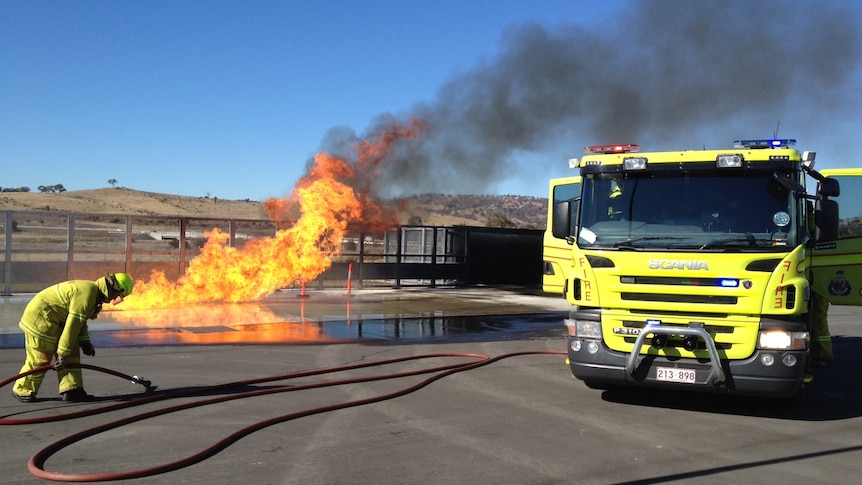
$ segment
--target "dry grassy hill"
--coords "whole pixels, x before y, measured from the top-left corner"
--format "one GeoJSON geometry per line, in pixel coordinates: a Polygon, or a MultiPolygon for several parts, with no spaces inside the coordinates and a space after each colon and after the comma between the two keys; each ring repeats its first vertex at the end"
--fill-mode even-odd
{"type": "MultiPolygon", "coordinates": [[[[0,210],[42,210],[84,213],[135,215],[152,215],[252,219],[267,219],[259,201],[241,200],[229,200],[205,197],[182,196],[140,191],[124,188],[102,188],[53,193],[13,192],[0,192],[0,210]]],[[[547,199],[514,195],[491,196],[424,194],[406,198],[396,204],[402,208],[400,219],[401,224],[492,226],[535,229],[544,228],[547,199]]]]}
{"type": "Polygon", "coordinates": [[[0,210],[42,210],[105,214],[189,216],[260,219],[266,216],[259,202],[249,201],[231,201],[214,198],[181,196],[141,191],[124,188],[104,188],[99,189],[59,192],[60,193],[6,192],[0,193],[0,210]]]}
{"type": "Polygon", "coordinates": [[[407,208],[407,217],[402,223],[410,223],[410,217],[419,217],[422,224],[433,225],[465,225],[524,228],[529,229],[544,229],[548,200],[543,198],[511,195],[494,196],[488,195],[467,195],[423,194],[406,198],[402,201],[407,208]]]}

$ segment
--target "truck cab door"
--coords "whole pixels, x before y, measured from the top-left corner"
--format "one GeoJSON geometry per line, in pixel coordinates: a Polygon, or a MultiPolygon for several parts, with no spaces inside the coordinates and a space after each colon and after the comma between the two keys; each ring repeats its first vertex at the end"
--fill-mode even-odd
{"type": "Polygon", "coordinates": [[[543,239],[543,292],[562,295],[566,277],[572,268],[572,245],[563,238],[554,237],[552,229],[553,221],[555,217],[554,208],[556,204],[560,202],[571,201],[580,196],[580,190],[581,176],[574,176],[549,180],[549,198],[546,223],[543,239]]]}
{"type": "Polygon", "coordinates": [[[828,299],[834,305],[862,305],[862,169],[824,169],[819,172],[828,177],[838,179],[841,187],[841,194],[830,199],[837,201],[839,208],[839,237],[835,242],[817,244],[812,254],[813,290],[828,299]]]}

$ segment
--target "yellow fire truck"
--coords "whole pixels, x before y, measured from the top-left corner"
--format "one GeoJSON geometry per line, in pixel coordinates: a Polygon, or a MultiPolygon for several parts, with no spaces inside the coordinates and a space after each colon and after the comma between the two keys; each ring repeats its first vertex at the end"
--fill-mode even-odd
{"type": "Polygon", "coordinates": [[[810,325],[809,303],[813,289],[835,304],[862,304],[860,246],[862,231],[862,177],[851,169],[814,171],[814,153],[795,150],[795,140],[739,140],[732,149],[640,153],[638,145],[590,146],[582,159],[569,161],[579,176],[550,181],[548,224],[544,244],[544,290],[562,294],[574,307],[566,322],[569,363],[574,376],[595,388],[623,385],[671,388],[791,398],[799,393],[809,361],[810,325]],[[838,201],[845,217],[839,222],[838,201]]]}

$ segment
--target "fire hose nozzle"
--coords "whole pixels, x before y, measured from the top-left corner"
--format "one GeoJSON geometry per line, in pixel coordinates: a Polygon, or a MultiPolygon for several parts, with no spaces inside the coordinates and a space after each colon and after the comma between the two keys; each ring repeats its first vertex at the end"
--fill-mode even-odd
{"type": "Polygon", "coordinates": [[[136,376],[132,376],[132,383],[143,385],[146,389],[151,387],[151,381],[147,380],[142,377],[136,376]]]}

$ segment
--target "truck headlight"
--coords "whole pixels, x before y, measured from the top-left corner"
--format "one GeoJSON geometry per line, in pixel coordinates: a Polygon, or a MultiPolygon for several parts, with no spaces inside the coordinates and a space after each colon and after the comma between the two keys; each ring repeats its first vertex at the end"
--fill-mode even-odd
{"type": "Polygon", "coordinates": [[[796,332],[784,330],[770,330],[759,332],[758,341],[758,348],[772,350],[804,350],[808,346],[809,336],[808,332],[796,332]]]}
{"type": "Polygon", "coordinates": [[[623,166],[624,170],[645,170],[647,165],[647,157],[626,157],[623,161],[623,166]]]}
{"type": "Polygon", "coordinates": [[[718,155],[716,159],[716,166],[719,168],[737,168],[742,166],[743,159],[742,155],[738,154],[724,154],[722,155],[718,155]]]}
{"type": "Polygon", "coordinates": [[[599,321],[589,320],[585,320],[565,319],[564,321],[569,336],[587,338],[599,339],[602,337],[601,324],[599,321]]]}

